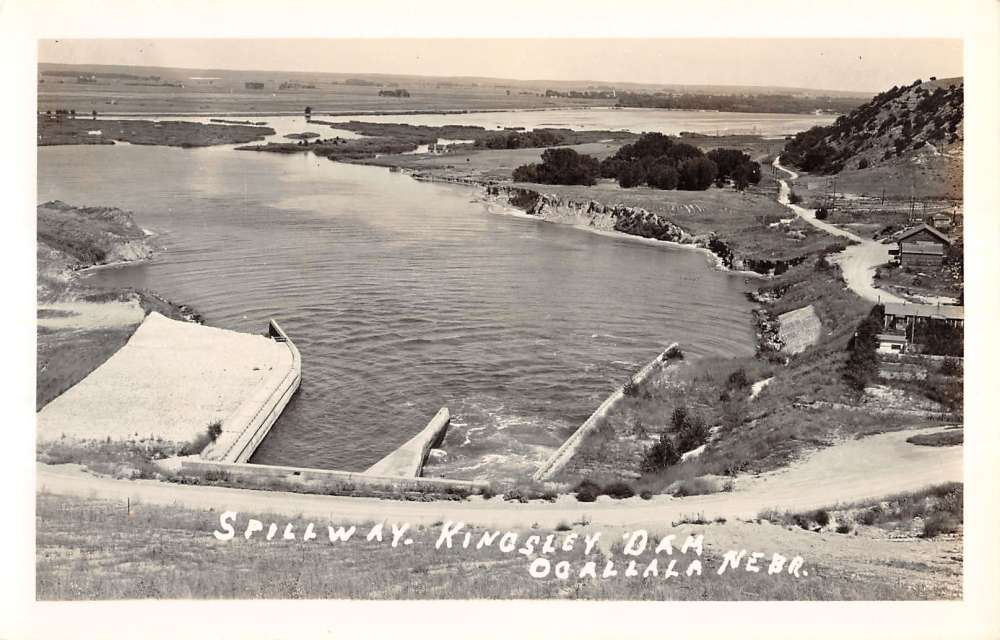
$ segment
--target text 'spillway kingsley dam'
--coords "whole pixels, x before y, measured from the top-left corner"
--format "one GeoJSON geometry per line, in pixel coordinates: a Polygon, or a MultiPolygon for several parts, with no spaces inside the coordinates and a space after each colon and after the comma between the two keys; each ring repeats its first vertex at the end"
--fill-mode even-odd
{"type": "Polygon", "coordinates": [[[544,66],[543,48],[576,47],[580,69],[518,67],[465,41],[381,41],[386,54],[369,61],[350,41],[281,41],[303,51],[298,69],[268,57],[278,45],[240,41],[238,58],[202,41],[159,41],[139,54],[134,41],[40,40],[37,73],[37,410],[36,597],[40,600],[236,599],[953,600],[963,599],[964,85],[961,40],[728,40],[639,41],[628,48],[638,64],[620,65],[608,42],[518,41],[544,66]],[[454,66],[413,71],[414,47],[439,47],[454,66]],[[703,62],[697,82],[679,66],[659,63],[684,49],[703,62]]]}

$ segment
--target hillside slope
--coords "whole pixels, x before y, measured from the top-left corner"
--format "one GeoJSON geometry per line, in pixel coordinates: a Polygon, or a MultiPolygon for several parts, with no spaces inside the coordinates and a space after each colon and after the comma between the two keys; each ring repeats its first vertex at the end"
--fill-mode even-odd
{"type": "Polygon", "coordinates": [[[964,133],[964,82],[961,77],[923,82],[918,80],[909,85],[893,88],[877,95],[868,103],[837,119],[831,126],[813,128],[798,134],[788,142],[782,155],[782,162],[808,172],[835,174],[845,169],[864,169],[896,165],[906,162],[920,163],[930,158],[944,158],[961,164],[964,133]]]}

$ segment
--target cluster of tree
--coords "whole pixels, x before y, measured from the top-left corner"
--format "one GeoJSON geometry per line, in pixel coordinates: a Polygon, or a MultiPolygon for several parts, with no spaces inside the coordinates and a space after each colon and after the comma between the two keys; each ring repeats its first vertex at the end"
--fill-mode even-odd
{"type": "Polygon", "coordinates": [[[410,98],[410,93],[405,89],[396,89],[394,90],[380,90],[378,94],[381,97],[410,98]]]}
{"type": "Polygon", "coordinates": [[[577,153],[575,150],[567,148],[550,148],[542,153],[542,162],[519,166],[513,172],[513,180],[520,182],[531,182],[545,184],[584,185],[594,185],[600,174],[600,163],[591,156],[577,153]]]}
{"type": "Polygon", "coordinates": [[[538,147],[549,147],[563,143],[563,137],[551,131],[543,130],[534,131],[513,131],[501,133],[484,138],[478,138],[475,143],[475,147],[482,147],[492,149],[512,149],[538,147]]]}
{"type": "Polygon", "coordinates": [[[863,392],[865,387],[879,375],[879,362],[877,353],[878,343],[878,335],[883,328],[884,309],[883,305],[876,305],[860,324],[848,346],[849,355],[844,370],[844,378],[850,388],[858,392],[863,392]]]}
{"type": "Polygon", "coordinates": [[[603,90],[593,91],[595,90],[579,91],[573,90],[563,92],[549,89],[544,93],[545,97],[559,97],[585,99],[612,99],[616,97],[614,90],[603,90]]]}
{"type": "Polygon", "coordinates": [[[760,165],[738,150],[726,149],[717,149],[705,154],[696,147],[660,133],[645,133],[634,143],[623,145],[616,154],[605,159],[601,164],[601,177],[616,178],[623,189],[645,184],[658,189],[705,190],[714,183],[720,186],[731,179],[740,190],[760,180],[760,165]]]}
{"type": "MultiPolygon", "coordinates": [[[[931,91],[924,87],[919,79],[909,85],[893,88],[876,96],[869,102],[838,118],[832,125],[812,128],[797,134],[787,142],[782,155],[783,162],[807,171],[831,174],[843,170],[855,156],[867,151],[877,160],[886,160],[903,154],[909,149],[918,149],[928,143],[956,142],[958,138],[957,130],[964,117],[964,90],[962,86],[938,87],[931,91]]],[[[869,168],[871,161],[863,156],[853,165],[859,169],[869,168]]]]}
{"type": "MultiPolygon", "coordinates": [[[[55,110],[46,110],[46,116],[50,116],[54,115],[58,118],[61,118],[63,116],[68,116],[71,118],[75,118],[77,114],[76,109],[57,109],[55,110]]],[[[92,110],[91,115],[95,120],[98,114],[96,110],[92,110]]]]}
{"type": "Polygon", "coordinates": [[[928,321],[917,326],[914,331],[913,341],[921,345],[923,352],[934,355],[961,357],[964,355],[964,332],[962,328],[953,326],[946,322],[928,318],[928,321]]]}
{"type": "Polygon", "coordinates": [[[821,96],[807,97],[778,94],[764,95],[721,95],[659,92],[651,94],[633,93],[628,92],[619,95],[618,105],[624,107],[701,110],[713,110],[733,112],[776,113],[810,113],[820,110],[837,113],[846,111],[863,102],[859,98],[821,96]]]}

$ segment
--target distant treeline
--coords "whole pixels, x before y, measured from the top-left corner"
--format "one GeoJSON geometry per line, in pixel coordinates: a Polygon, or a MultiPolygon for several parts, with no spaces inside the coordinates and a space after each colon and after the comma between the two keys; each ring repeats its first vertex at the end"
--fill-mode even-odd
{"type": "Polygon", "coordinates": [[[796,96],[784,94],[752,95],[671,94],[663,93],[645,94],[641,93],[623,93],[618,96],[618,105],[624,107],[699,110],[712,110],[732,112],[783,113],[811,113],[819,110],[838,113],[845,112],[865,102],[860,98],[818,96],[814,97],[796,96]]]}
{"type": "Polygon", "coordinates": [[[545,97],[558,97],[584,99],[613,99],[617,96],[613,90],[595,90],[579,91],[573,90],[564,92],[548,89],[545,93],[545,97]]]}
{"type": "Polygon", "coordinates": [[[760,181],[760,166],[745,153],[734,149],[715,149],[706,154],[696,147],[659,133],[644,134],[634,143],[623,145],[616,154],[600,162],[591,156],[580,154],[571,149],[550,149],[543,153],[542,162],[523,165],[513,170],[514,181],[549,184],[594,185],[598,178],[615,178],[622,188],[631,188],[644,184],[657,189],[705,190],[713,184],[723,186],[730,180],[736,188],[741,190],[760,181]]]}
{"type": "Polygon", "coordinates": [[[409,98],[411,94],[405,89],[396,89],[394,90],[380,90],[378,95],[382,97],[409,98]]]}
{"type": "Polygon", "coordinates": [[[64,77],[71,77],[75,78],[80,76],[89,77],[115,79],[140,80],[146,80],[159,81],[161,77],[157,75],[153,76],[141,76],[132,74],[108,72],[84,73],[77,71],[53,70],[42,70],[41,75],[64,77]]]}

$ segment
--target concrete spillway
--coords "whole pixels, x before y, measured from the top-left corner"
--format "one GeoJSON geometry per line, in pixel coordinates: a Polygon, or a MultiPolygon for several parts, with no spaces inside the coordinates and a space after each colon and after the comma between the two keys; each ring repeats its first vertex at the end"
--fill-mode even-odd
{"type": "Polygon", "coordinates": [[[221,422],[223,431],[220,441],[245,430],[255,418],[275,416],[283,406],[272,393],[279,385],[290,394],[298,384],[298,357],[294,346],[262,335],[248,334],[172,320],[154,312],[148,315],[124,347],[77,384],[45,406],[37,416],[39,441],[52,440],[64,437],[80,440],[108,439],[121,441],[151,439],[188,443],[205,434],[210,423],[221,422]]]}
{"type": "Polygon", "coordinates": [[[287,360],[283,358],[285,365],[271,370],[236,409],[223,421],[221,434],[216,441],[202,452],[202,458],[208,460],[239,463],[248,461],[267,434],[299,386],[301,378],[301,358],[298,350],[276,321],[270,320],[267,335],[288,354],[287,360]]]}
{"type": "Polygon", "coordinates": [[[365,471],[365,475],[413,478],[420,476],[429,451],[436,444],[442,441],[450,421],[450,415],[447,408],[442,408],[432,419],[422,431],[391,453],[383,458],[365,471]]]}
{"type": "MultiPolygon", "coordinates": [[[[619,388],[608,397],[593,413],[533,475],[533,479],[539,481],[551,480],[574,456],[588,434],[592,432],[605,422],[608,415],[625,399],[624,388],[619,388]]],[[[640,371],[631,377],[631,381],[637,385],[643,384],[655,373],[659,371],[665,362],[680,356],[680,351],[677,343],[673,343],[656,358],[643,367],[640,371]]]]}

